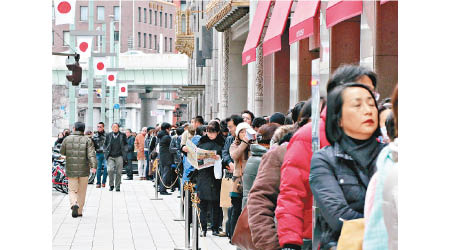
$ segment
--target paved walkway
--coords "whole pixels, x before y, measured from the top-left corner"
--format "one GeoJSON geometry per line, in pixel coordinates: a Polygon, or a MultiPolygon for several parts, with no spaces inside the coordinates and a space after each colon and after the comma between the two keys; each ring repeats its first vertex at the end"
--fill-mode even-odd
{"type": "MultiPolygon", "coordinates": [[[[95,185],[88,185],[86,203],[83,213],[83,217],[72,218],[68,195],[53,191],[52,222],[53,250],[138,250],[153,249],[172,250],[176,247],[184,247],[184,221],[174,221],[179,215],[179,200],[176,193],[171,195],[163,196],[163,200],[151,200],[154,196],[153,181],[141,181],[136,179],[132,181],[123,180],[120,193],[115,191],[110,192],[108,187],[99,189],[95,188],[95,185]]],[[[237,249],[228,243],[228,238],[212,236],[209,230],[206,238],[200,238],[199,244],[202,250],[237,249]]]]}

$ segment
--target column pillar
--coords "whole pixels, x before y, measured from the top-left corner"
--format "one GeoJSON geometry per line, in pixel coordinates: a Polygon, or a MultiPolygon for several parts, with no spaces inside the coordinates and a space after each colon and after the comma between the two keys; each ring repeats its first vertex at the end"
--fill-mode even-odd
{"type": "Polygon", "coordinates": [[[398,1],[390,1],[380,6],[379,2],[377,2],[376,11],[376,27],[375,64],[375,71],[378,77],[377,84],[377,90],[380,94],[380,100],[383,98],[389,97],[398,82],[398,1]]]}
{"type": "Polygon", "coordinates": [[[217,32],[214,28],[213,33],[213,48],[212,52],[211,83],[211,113],[212,118],[218,117],[217,108],[216,106],[218,102],[217,98],[218,92],[218,52],[217,43],[218,35],[217,37],[217,32]]]}
{"type": "Polygon", "coordinates": [[[130,117],[129,115],[130,122],[130,126],[129,126],[132,131],[137,131],[136,116],[136,110],[135,108],[131,108],[130,111],[130,117]]]}
{"type": "Polygon", "coordinates": [[[274,111],[279,112],[286,113],[289,109],[289,97],[290,59],[290,55],[289,34],[288,29],[289,25],[286,25],[286,28],[281,38],[282,49],[274,54],[274,69],[273,69],[275,81],[274,82],[274,111]]]}
{"type": "MultiPolygon", "coordinates": [[[[248,95],[247,104],[247,109],[253,112],[256,117],[260,116],[260,111],[262,111],[262,107],[260,109],[255,106],[259,105],[263,105],[258,102],[258,89],[257,74],[258,60],[254,61],[256,62],[251,62],[247,64],[247,84],[248,82],[247,89],[248,95]]],[[[250,1],[249,12],[249,16],[248,29],[250,30],[255,12],[257,7],[257,1],[250,1]]]]}
{"type": "Polygon", "coordinates": [[[204,72],[205,86],[205,90],[203,95],[204,97],[203,105],[204,113],[205,117],[203,118],[206,120],[211,120],[212,118],[211,107],[213,103],[212,93],[212,89],[213,87],[211,81],[211,73],[212,59],[206,59],[206,66],[204,72]]]}
{"type": "Polygon", "coordinates": [[[159,97],[159,93],[151,92],[153,93],[143,93],[139,94],[139,98],[141,99],[140,124],[139,128],[143,127],[144,126],[151,126],[155,127],[157,122],[157,116],[153,116],[151,115],[151,111],[156,111],[157,109],[157,102],[159,97]]]}
{"type": "Polygon", "coordinates": [[[341,64],[359,64],[360,58],[360,22],[361,16],[357,16],[339,23],[330,28],[330,73],[334,72],[341,64]]]}
{"type": "MultiPolygon", "coordinates": [[[[256,75],[255,88],[256,86],[255,93],[255,108],[254,113],[256,117],[264,115],[263,112],[264,87],[263,76],[264,71],[263,70],[264,65],[263,62],[263,55],[262,44],[261,44],[257,47],[256,51],[257,55],[256,56],[256,75]]],[[[250,71],[250,66],[249,68],[249,73],[250,71]]]]}
{"type": "Polygon", "coordinates": [[[223,61],[222,59],[223,71],[222,80],[223,84],[222,89],[222,107],[221,114],[222,118],[224,118],[228,116],[228,82],[229,66],[230,40],[230,31],[228,28],[227,30],[223,32],[223,47],[222,45],[223,51],[223,61]]]}
{"type": "MultiPolygon", "coordinates": [[[[298,45],[298,86],[298,101],[307,100],[311,95],[311,87],[310,83],[312,75],[312,60],[319,58],[320,53],[315,51],[310,51],[310,38],[299,40],[298,45]]],[[[325,84],[327,83],[322,83],[325,84]]]]}
{"type": "MultiPolygon", "coordinates": [[[[77,108],[76,101],[77,99],[75,91],[75,86],[72,85],[72,83],[67,81],[68,82],[69,94],[69,127],[70,131],[74,126],[75,121],[76,123],[77,117],[77,108]]],[[[75,38],[74,36],[70,35],[70,39],[69,43],[72,48],[76,47],[76,43],[75,38]]],[[[75,24],[70,24],[70,29],[71,31],[76,29],[75,24]]]]}

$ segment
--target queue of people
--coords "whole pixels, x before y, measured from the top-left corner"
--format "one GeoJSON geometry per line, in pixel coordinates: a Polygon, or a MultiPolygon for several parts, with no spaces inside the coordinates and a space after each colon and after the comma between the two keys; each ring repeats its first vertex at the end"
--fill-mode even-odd
{"type": "MultiPolygon", "coordinates": [[[[97,188],[104,187],[108,176],[110,189],[120,191],[122,166],[127,165],[127,180],[133,180],[131,161],[137,159],[139,179],[157,181],[160,195],[169,195],[179,188],[177,178],[181,178],[182,185],[193,182],[199,200],[201,234],[203,238],[210,229],[213,236],[228,237],[231,243],[242,249],[336,249],[343,244],[343,229],[348,221],[363,219],[365,230],[353,233],[360,235],[364,249],[397,249],[398,117],[398,90],[378,104],[377,77],[374,72],[361,66],[343,65],[336,70],[327,83],[327,96],[321,96],[319,103],[319,123],[320,149],[314,152],[312,147],[313,115],[312,99],[301,101],[285,114],[277,112],[269,116],[256,117],[248,109],[224,119],[216,118],[206,123],[201,116],[193,117],[190,122],[179,122],[173,125],[165,122],[154,127],[143,127],[137,136],[133,136],[131,129],[121,134],[118,124],[113,124],[111,133],[105,135],[103,123],[99,123],[96,131],[92,137],[95,163],[93,167],[97,169],[97,188]],[[189,141],[198,148],[214,152],[206,158],[198,158],[198,166],[208,159],[221,162],[221,175],[217,175],[215,167],[195,168],[188,158],[189,141]],[[156,180],[155,170],[160,176],[156,180]]],[[[69,159],[67,144],[74,140],[63,132],[58,139],[65,147],[65,153],[69,159]]],[[[78,205],[77,211],[81,215],[82,203],[70,200],[73,206],[78,205]]],[[[72,163],[68,159],[67,164],[68,170],[72,163]]]]}

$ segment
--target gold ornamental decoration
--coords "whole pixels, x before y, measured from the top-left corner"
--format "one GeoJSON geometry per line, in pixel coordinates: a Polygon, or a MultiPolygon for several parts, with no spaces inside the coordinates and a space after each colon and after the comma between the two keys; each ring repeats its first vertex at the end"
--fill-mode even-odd
{"type": "Polygon", "coordinates": [[[208,30],[221,20],[231,11],[232,7],[232,1],[228,1],[227,3],[223,3],[222,7],[221,8],[218,12],[212,13],[211,12],[215,10],[219,7],[217,2],[215,6],[211,6],[209,10],[207,10],[207,13],[211,15],[214,14],[213,16],[209,18],[207,22],[206,27],[208,30]]]}

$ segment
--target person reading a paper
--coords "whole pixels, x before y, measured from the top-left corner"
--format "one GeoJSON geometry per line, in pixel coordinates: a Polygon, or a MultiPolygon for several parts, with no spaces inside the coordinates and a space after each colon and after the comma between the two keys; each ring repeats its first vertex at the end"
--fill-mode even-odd
{"type": "Polygon", "coordinates": [[[192,164],[198,173],[196,175],[196,191],[200,200],[200,220],[202,232],[201,236],[205,237],[207,230],[207,212],[212,210],[212,231],[215,236],[219,235],[220,216],[221,210],[219,205],[220,195],[221,179],[216,179],[214,172],[214,165],[217,160],[220,164],[222,149],[224,145],[224,140],[222,136],[218,136],[220,132],[220,126],[217,121],[213,120],[208,125],[206,130],[207,134],[201,138],[197,147],[187,142],[188,154],[189,161],[198,160],[192,164]]]}

